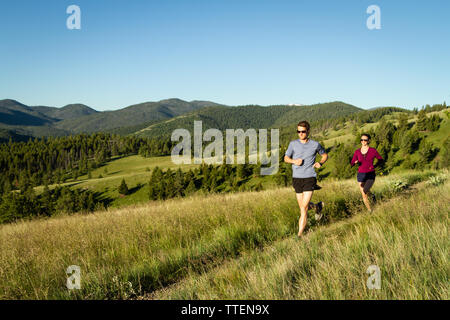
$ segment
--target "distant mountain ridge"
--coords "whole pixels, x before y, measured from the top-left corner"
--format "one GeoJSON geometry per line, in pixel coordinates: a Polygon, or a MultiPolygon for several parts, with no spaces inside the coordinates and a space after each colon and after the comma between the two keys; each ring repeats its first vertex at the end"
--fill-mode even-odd
{"type": "Polygon", "coordinates": [[[189,102],[176,98],[147,102],[136,104],[114,111],[98,111],[88,106],[81,104],[70,104],[60,108],[45,106],[28,106],[12,99],[0,100],[0,129],[5,129],[0,132],[0,139],[3,135],[3,140],[16,137],[22,139],[28,137],[59,136],[83,133],[106,132],[117,133],[122,135],[133,134],[145,137],[168,137],[175,128],[183,128],[192,130],[194,120],[201,120],[203,124],[203,129],[212,128],[223,130],[230,128],[278,128],[295,125],[300,120],[315,121],[345,116],[364,110],[355,106],[339,101],[309,105],[280,105],[262,106],[258,105],[228,106],[209,101],[195,100],[189,102]]]}
{"type": "Polygon", "coordinates": [[[208,106],[225,106],[213,102],[196,100],[189,102],[174,98],[172,99],[167,99],[156,102],[148,102],[132,105],[119,110],[99,112],[88,106],[81,104],[70,104],[60,108],[45,106],[28,106],[15,100],[9,99],[0,100],[0,128],[6,129],[11,131],[12,136],[20,131],[21,135],[28,135],[38,137],[52,135],[56,136],[74,134],[83,132],[88,133],[111,130],[117,128],[168,119],[195,110],[208,106]]]}
{"type": "Polygon", "coordinates": [[[42,106],[38,106],[30,107],[51,118],[59,120],[72,119],[91,114],[97,113],[99,112],[83,104],[70,104],[61,108],[42,106]]]}

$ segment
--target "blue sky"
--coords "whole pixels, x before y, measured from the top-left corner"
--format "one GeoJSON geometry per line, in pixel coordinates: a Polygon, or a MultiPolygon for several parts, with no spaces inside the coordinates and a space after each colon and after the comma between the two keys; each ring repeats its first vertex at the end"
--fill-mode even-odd
{"type": "Polygon", "coordinates": [[[337,1],[231,0],[149,1],[139,0],[119,1],[83,0],[13,1],[0,0],[0,99],[9,98],[31,105],[63,106],[70,103],[83,103],[99,110],[113,110],[137,103],[176,97],[185,100],[208,100],[229,105],[302,103],[309,104],[339,100],[364,108],[383,106],[419,107],[425,104],[450,102],[450,1],[355,0],[337,1]],[[381,30],[369,30],[366,26],[367,6],[377,4],[381,10],[381,30]],[[73,3],[81,8],[81,30],[68,30],[66,8],[73,3]]]}

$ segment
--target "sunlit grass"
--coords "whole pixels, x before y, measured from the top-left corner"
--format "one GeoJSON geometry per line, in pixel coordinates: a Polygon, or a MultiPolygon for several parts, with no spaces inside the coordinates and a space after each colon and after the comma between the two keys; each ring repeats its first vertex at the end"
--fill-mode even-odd
{"type": "MultiPolygon", "coordinates": [[[[311,233],[302,242],[295,241],[299,212],[292,187],[254,192],[203,196],[199,195],[183,199],[174,199],[163,202],[153,202],[85,215],[61,216],[43,220],[21,222],[0,226],[0,299],[69,299],[73,298],[92,299],[110,299],[142,296],[184,281],[201,281],[195,276],[220,271],[223,266],[242,262],[239,257],[265,255],[273,245],[274,256],[279,256],[280,279],[289,279],[297,263],[309,270],[319,262],[322,255],[327,254],[335,260],[324,260],[339,271],[339,264],[349,265],[349,253],[356,251],[357,264],[352,267],[362,273],[360,267],[370,260],[372,256],[363,256],[367,251],[366,245],[372,248],[369,235],[359,239],[351,227],[342,222],[356,213],[365,213],[356,182],[352,179],[344,181],[330,181],[322,184],[322,189],[315,192],[313,200],[326,202],[324,226],[318,225],[311,214],[307,226],[311,233]],[[82,289],[70,291],[66,288],[66,268],[70,265],[81,266],[82,289]],[[314,240],[318,251],[313,251],[305,256],[301,255],[302,250],[291,256],[289,244],[295,245],[307,250],[307,243],[314,240]],[[323,233],[327,234],[332,244],[342,246],[340,255],[332,250],[327,251],[318,234],[323,233]],[[356,247],[348,252],[344,250],[345,246],[356,247]]],[[[432,171],[423,173],[412,172],[378,178],[373,189],[379,199],[385,201],[403,192],[392,189],[392,183],[400,180],[410,186],[436,174],[432,171]]],[[[306,294],[294,288],[283,290],[279,287],[258,292],[261,297],[274,298],[311,297],[324,288],[316,282],[317,289],[306,294]]],[[[270,260],[262,260],[267,266],[267,278],[257,282],[258,273],[253,275],[235,270],[229,274],[241,287],[241,281],[253,281],[248,289],[261,287],[265,282],[275,284],[270,276],[270,260]]],[[[223,295],[222,289],[227,291],[229,296],[253,298],[256,291],[244,291],[227,283],[226,278],[219,291],[212,291],[210,298],[223,295]]],[[[417,229],[426,243],[437,243],[442,246],[440,235],[417,229]]],[[[358,297],[344,290],[340,296],[336,293],[339,287],[336,283],[337,287],[316,297],[320,298],[339,297],[358,297]]],[[[419,198],[424,204],[415,203],[421,211],[417,217],[427,216],[428,200],[437,198],[427,193],[428,198],[419,198]]],[[[432,201],[438,215],[442,215],[439,210],[448,208],[448,202],[432,201]]],[[[253,260],[247,260],[241,270],[251,270],[253,260]]],[[[435,265],[425,265],[440,274],[440,264],[435,265]]],[[[389,227],[389,223],[381,224],[376,227],[381,231],[389,227]]],[[[429,276],[430,285],[437,286],[434,276],[429,276]]],[[[186,289],[183,297],[188,297],[193,293],[186,289]]],[[[388,251],[387,244],[377,253],[388,251]]],[[[383,241],[381,232],[373,235],[383,241]]],[[[372,216],[375,221],[385,213],[372,216]]],[[[405,199],[405,203],[412,206],[414,202],[405,199]]],[[[434,231],[442,230],[442,226],[436,225],[434,231]]],[[[163,297],[177,297],[173,292],[163,297]]],[[[442,190],[441,185],[429,191],[442,190]]],[[[400,228],[407,228],[406,219],[400,228]]],[[[399,238],[404,237],[399,228],[399,238]]],[[[443,190],[448,192],[448,183],[443,190]]]]}
{"type": "Polygon", "coordinates": [[[264,252],[252,251],[245,252],[239,259],[230,259],[219,267],[209,272],[202,274],[192,273],[179,283],[171,287],[163,289],[145,297],[155,299],[449,299],[448,224],[450,185],[448,181],[445,186],[438,188],[424,189],[417,193],[390,200],[378,206],[372,215],[360,215],[320,228],[308,234],[300,241],[293,237],[279,241],[264,248],[264,252]],[[368,276],[365,271],[371,265],[377,265],[381,271],[381,289],[368,289],[366,283],[368,276]]]}

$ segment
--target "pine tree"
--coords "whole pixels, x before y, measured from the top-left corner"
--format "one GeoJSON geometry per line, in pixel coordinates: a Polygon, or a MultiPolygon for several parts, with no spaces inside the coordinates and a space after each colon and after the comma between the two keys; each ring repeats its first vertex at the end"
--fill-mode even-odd
{"type": "Polygon", "coordinates": [[[263,190],[263,186],[261,182],[258,182],[258,185],[257,183],[254,189],[255,191],[259,191],[263,190]]]}
{"type": "Polygon", "coordinates": [[[50,216],[52,215],[54,210],[53,205],[51,194],[51,193],[47,184],[44,186],[44,190],[41,196],[41,206],[42,212],[48,216],[50,216]]]}
{"type": "Polygon", "coordinates": [[[399,124],[398,125],[398,130],[399,130],[403,131],[408,129],[408,117],[406,113],[400,113],[398,117],[399,124]]]}
{"type": "Polygon", "coordinates": [[[442,160],[440,161],[440,165],[442,168],[446,168],[450,167],[450,137],[448,137],[444,140],[443,147],[442,156],[442,160]]]}
{"type": "Polygon", "coordinates": [[[354,171],[350,164],[351,159],[353,155],[353,151],[351,147],[339,144],[334,153],[335,157],[335,170],[333,174],[336,178],[347,179],[354,175],[354,171]]]}
{"type": "Polygon", "coordinates": [[[441,119],[438,115],[432,115],[428,120],[427,130],[432,131],[436,131],[438,130],[440,125],[441,119]]]}
{"type": "Polygon", "coordinates": [[[148,195],[150,200],[157,200],[158,198],[158,193],[159,193],[156,187],[156,185],[150,182],[149,185],[149,190],[148,195]]]}
{"type": "Polygon", "coordinates": [[[419,151],[418,151],[422,158],[422,160],[426,162],[427,163],[431,161],[434,158],[436,151],[432,144],[424,139],[425,140],[422,140],[419,146],[419,151]]]}
{"type": "Polygon", "coordinates": [[[288,174],[287,170],[286,165],[282,163],[279,167],[279,169],[276,175],[275,176],[275,181],[276,181],[278,185],[285,186],[285,188],[288,184],[288,174]]]}
{"type": "Polygon", "coordinates": [[[184,175],[180,168],[176,171],[176,172],[173,184],[174,194],[174,196],[183,196],[184,184],[184,175]]]}
{"type": "Polygon", "coordinates": [[[418,115],[418,119],[416,125],[418,131],[423,131],[427,130],[428,122],[428,118],[424,109],[423,109],[419,111],[418,115]]]}
{"type": "Polygon", "coordinates": [[[124,179],[122,179],[121,183],[118,189],[119,194],[123,195],[127,195],[129,192],[127,185],[124,179]]]}
{"type": "Polygon", "coordinates": [[[186,196],[187,195],[190,195],[194,193],[196,190],[195,184],[193,179],[191,180],[190,180],[188,185],[185,191],[186,196]]]}

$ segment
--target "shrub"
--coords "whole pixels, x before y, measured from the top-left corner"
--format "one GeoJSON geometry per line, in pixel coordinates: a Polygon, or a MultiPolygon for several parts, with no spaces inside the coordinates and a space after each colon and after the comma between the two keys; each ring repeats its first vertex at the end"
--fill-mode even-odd
{"type": "Polygon", "coordinates": [[[407,188],[409,185],[405,180],[399,179],[401,180],[396,180],[391,182],[388,184],[388,188],[391,192],[392,193],[397,193],[407,188]]]}
{"type": "Polygon", "coordinates": [[[442,184],[446,181],[446,177],[443,173],[436,176],[432,176],[427,182],[428,185],[437,186],[442,184]]]}

